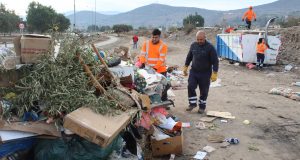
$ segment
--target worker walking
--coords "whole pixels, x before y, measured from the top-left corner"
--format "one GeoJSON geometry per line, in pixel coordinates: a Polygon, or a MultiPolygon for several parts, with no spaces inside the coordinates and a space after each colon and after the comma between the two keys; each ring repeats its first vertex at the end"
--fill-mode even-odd
{"type": "Polygon", "coordinates": [[[265,51],[269,48],[270,48],[268,44],[266,43],[264,38],[259,38],[259,40],[256,47],[257,53],[257,60],[256,67],[259,69],[263,68],[264,58],[265,60],[265,51]]]}
{"type": "Polygon", "coordinates": [[[132,39],[133,39],[133,49],[137,49],[138,37],[137,35],[134,35],[132,39]]]}
{"type": "Polygon", "coordinates": [[[198,31],[196,35],[197,41],[192,44],[186,58],[184,69],[184,75],[187,76],[188,74],[188,67],[192,61],[192,63],[188,80],[188,91],[189,107],[185,111],[192,111],[197,105],[197,97],[196,90],[199,85],[200,92],[199,103],[199,108],[198,113],[203,114],[206,108],[206,102],[208,95],[210,83],[211,80],[213,82],[217,80],[217,76],[219,64],[219,59],[218,61],[217,53],[213,45],[206,41],[206,36],[204,31],[198,31]]]}
{"type": "MultiPolygon", "coordinates": [[[[142,47],[140,56],[139,57],[140,62],[145,66],[146,65],[151,67],[157,72],[165,76],[167,75],[166,59],[168,48],[168,47],[161,39],[160,41],[161,31],[158,29],[154,29],[152,33],[152,37],[151,40],[148,40],[144,42],[142,47]]],[[[162,101],[168,100],[167,99],[167,91],[170,87],[170,85],[167,85],[167,86],[164,90],[161,97],[162,101]]]]}
{"type": "Polygon", "coordinates": [[[243,22],[245,19],[247,26],[248,27],[246,28],[251,29],[252,22],[253,18],[255,22],[256,20],[256,14],[253,10],[253,8],[251,5],[248,10],[244,13],[242,20],[243,22]]]}

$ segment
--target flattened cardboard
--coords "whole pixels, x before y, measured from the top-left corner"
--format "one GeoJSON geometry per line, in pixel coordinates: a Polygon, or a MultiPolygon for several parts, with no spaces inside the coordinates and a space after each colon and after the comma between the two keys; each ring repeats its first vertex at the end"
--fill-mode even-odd
{"type": "Polygon", "coordinates": [[[153,156],[161,156],[165,155],[174,154],[181,155],[183,150],[183,132],[181,132],[181,135],[173,137],[168,138],[163,140],[158,141],[154,139],[151,139],[152,153],[153,156]]]}
{"type": "Polygon", "coordinates": [[[219,117],[229,119],[235,119],[235,117],[231,115],[231,113],[230,112],[226,112],[212,111],[207,111],[206,115],[208,116],[219,117]]]}
{"type": "Polygon", "coordinates": [[[142,102],[142,106],[144,110],[145,109],[149,111],[151,110],[151,101],[148,95],[142,94],[139,95],[139,96],[142,102]]]}
{"type": "Polygon", "coordinates": [[[0,132],[1,142],[4,143],[8,141],[19,139],[30,137],[34,137],[37,135],[33,133],[32,133],[17,131],[1,131],[0,129],[0,132]]]}
{"type": "Polygon", "coordinates": [[[27,123],[21,122],[14,122],[7,124],[9,123],[3,123],[3,120],[0,127],[0,130],[7,131],[20,131],[24,132],[35,133],[38,135],[45,135],[57,137],[61,137],[61,135],[59,131],[57,129],[54,124],[49,124],[42,122],[25,122],[27,123]]]}
{"type": "Polygon", "coordinates": [[[94,112],[90,109],[85,107],[82,107],[70,113],[65,117],[64,122],[64,128],[68,129],[80,136],[88,140],[89,141],[101,146],[101,147],[105,147],[109,145],[118,134],[128,125],[130,121],[132,116],[135,115],[137,110],[131,110],[128,112],[124,112],[119,115],[110,116],[98,114],[94,112]]]}

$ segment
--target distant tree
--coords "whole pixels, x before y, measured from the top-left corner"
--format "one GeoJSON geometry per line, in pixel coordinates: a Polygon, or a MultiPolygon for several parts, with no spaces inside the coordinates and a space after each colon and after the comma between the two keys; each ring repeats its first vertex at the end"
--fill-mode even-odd
{"type": "Polygon", "coordinates": [[[111,30],[111,27],[109,26],[101,26],[99,30],[101,32],[103,32],[111,30]]]}
{"type": "Polygon", "coordinates": [[[190,15],[183,19],[183,26],[189,25],[193,25],[195,27],[203,27],[204,25],[204,18],[200,15],[196,14],[198,13],[196,11],[195,15],[190,15]]]}
{"type": "Polygon", "coordinates": [[[67,30],[71,24],[69,19],[67,18],[62,14],[57,14],[55,18],[54,24],[55,23],[57,25],[59,33],[60,32],[62,32],[67,30]]]}
{"type": "Polygon", "coordinates": [[[118,25],[114,25],[112,28],[116,34],[117,33],[119,36],[119,33],[132,31],[133,29],[134,28],[130,25],[122,24],[116,24],[118,25]]]}
{"type": "Polygon", "coordinates": [[[27,22],[29,31],[34,31],[42,33],[48,31],[49,29],[53,29],[54,26],[58,31],[64,31],[69,28],[70,22],[65,16],[61,14],[57,14],[55,10],[52,7],[44,6],[37,2],[31,2],[28,7],[27,14],[27,22]]]}
{"type": "Polygon", "coordinates": [[[1,2],[0,5],[0,32],[6,33],[10,33],[17,30],[19,21],[20,23],[20,18],[14,12],[14,11],[7,10],[3,4],[1,2]]]}
{"type": "Polygon", "coordinates": [[[52,27],[54,23],[54,19],[56,14],[54,9],[51,7],[44,6],[40,4],[37,2],[31,2],[28,7],[27,16],[27,22],[29,31],[35,31],[40,32],[42,33],[47,31],[52,28],[52,27]]]}
{"type": "Polygon", "coordinates": [[[87,32],[95,32],[93,31],[97,32],[101,30],[100,29],[99,26],[95,25],[90,25],[89,27],[88,25],[87,32]]]}
{"type": "Polygon", "coordinates": [[[139,30],[147,30],[147,27],[143,26],[138,27],[139,30]]]}

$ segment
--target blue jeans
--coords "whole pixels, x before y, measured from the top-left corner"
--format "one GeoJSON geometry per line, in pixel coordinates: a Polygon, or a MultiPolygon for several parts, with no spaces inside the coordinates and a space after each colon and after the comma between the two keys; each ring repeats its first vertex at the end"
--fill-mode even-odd
{"type": "Polygon", "coordinates": [[[264,59],[265,59],[265,55],[260,53],[257,53],[257,61],[256,65],[260,67],[261,69],[263,67],[264,59]]]}
{"type": "Polygon", "coordinates": [[[133,45],[133,49],[137,49],[137,42],[134,42],[133,45]]]}

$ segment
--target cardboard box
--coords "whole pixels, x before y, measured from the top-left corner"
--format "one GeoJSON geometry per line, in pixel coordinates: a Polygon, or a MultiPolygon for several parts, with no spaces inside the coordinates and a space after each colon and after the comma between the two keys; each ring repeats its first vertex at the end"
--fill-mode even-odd
{"type": "Polygon", "coordinates": [[[183,147],[183,133],[181,130],[181,134],[177,136],[168,138],[163,140],[158,141],[154,139],[151,139],[152,153],[153,156],[160,156],[172,154],[181,155],[183,150],[182,145],[183,147]]]}
{"type": "Polygon", "coordinates": [[[64,128],[68,129],[80,136],[88,140],[89,141],[101,146],[101,147],[105,147],[109,145],[120,132],[128,125],[130,121],[132,116],[136,114],[137,110],[131,110],[127,112],[124,112],[118,115],[111,116],[98,114],[94,112],[90,109],[85,107],[82,107],[72,112],[65,117],[64,122],[64,128]]]}
{"type": "Polygon", "coordinates": [[[49,36],[34,34],[27,34],[20,37],[16,37],[14,40],[14,45],[17,56],[20,55],[21,57],[21,63],[27,64],[36,63],[41,57],[42,56],[48,53],[49,53],[51,46],[51,37],[49,36]]]}
{"type": "Polygon", "coordinates": [[[17,56],[21,56],[21,45],[20,41],[22,36],[18,36],[13,39],[13,40],[15,52],[17,56]]]}

